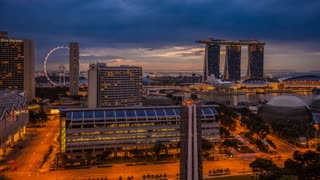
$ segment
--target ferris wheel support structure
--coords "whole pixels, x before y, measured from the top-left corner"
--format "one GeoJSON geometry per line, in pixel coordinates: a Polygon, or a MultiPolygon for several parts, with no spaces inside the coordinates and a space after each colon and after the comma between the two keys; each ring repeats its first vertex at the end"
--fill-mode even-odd
{"type": "Polygon", "coordinates": [[[67,46],[58,46],[50,50],[46,56],[44,61],[43,66],[44,73],[50,84],[54,85],[55,86],[62,86],[52,81],[49,77],[47,73],[47,63],[48,59],[52,53],[56,51],[56,50],[63,49],[69,49],[69,47],[67,46]]]}

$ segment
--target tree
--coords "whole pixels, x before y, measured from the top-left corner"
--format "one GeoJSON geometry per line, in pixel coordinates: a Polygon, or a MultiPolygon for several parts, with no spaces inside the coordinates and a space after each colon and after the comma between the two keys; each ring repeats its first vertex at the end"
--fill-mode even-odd
{"type": "Polygon", "coordinates": [[[205,152],[209,151],[213,148],[213,144],[211,143],[207,140],[203,138],[202,139],[202,151],[205,152]]]}
{"type": "Polygon", "coordinates": [[[225,127],[221,126],[220,127],[220,136],[223,136],[223,138],[226,138],[230,136],[230,134],[229,129],[228,131],[225,127]]]}
{"type": "Polygon", "coordinates": [[[261,179],[271,179],[269,180],[277,179],[281,176],[281,172],[280,168],[275,165],[272,161],[267,159],[257,158],[257,159],[250,163],[250,166],[254,172],[255,172],[259,175],[261,179]]]}
{"type": "Polygon", "coordinates": [[[236,122],[235,120],[237,117],[238,116],[236,112],[226,106],[222,105],[220,105],[219,109],[219,113],[217,118],[220,124],[230,130],[234,131],[236,127],[236,122]]]}
{"type": "Polygon", "coordinates": [[[320,164],[320,153],[312,151],[303,152],[295,151],[293,155],[293,159],[289,159],[285,161],[285,169],[292,174],[298,176],[299,179],[320,179],[320,170],[319,172],[320,164]]]}
{"type": "Polygon", "coordinates": [[[85,155],[86,163],[86,164],[90,164],[93,159],[92,152],[88,151],[88,153],[87,151],[85,155]]]}
{"type": "Polygon", "coordinates": [[[255,142],[256,146],[258,147],[260,151],[265,152],[269,152],[269,146],[265,145],[260,139],[257,139],[255,142]]]}
{"type": "Polygon", "coordinates": [[[145,150],[134,148],[136,149],[132,149],[128,151],[135,156],[142,156],[145,151],[145,150]]]}
{"type": "Polygon", "coordinates": [[[255,124],[252,129],[252,131],[260,138],[258,139],[262,139],[266,138],[266,136],[270,133],[270,129],[269,126],[267,126],[263,121],[259,123],[255,123],[255,124]]]}
{"type": "Polygon", "coordinates": [[[275,149],[277,149],[277,147],[274,143],[274,142],[268,139],[266,139],[266,140],[271,147],[275,149]]]}
{"type": "Polygon", "coordinates": [[[237,142],[235,141],[229,140],[231,139],[226,139],[222,144],[222,146],[230,147],[237,148],[237,142]]]}
{"type": "Polygon", "coordinates": [[[36,119],[35,118],[35,114],[33,110],[29,110],[29,122],[32,124],[34,124],[36,119]]]}
{"type": "Polygon", "coordinates": [[[317,146],[316,151],[320,152],[320,144],[317,144],[317,146]]]}
{"type": "Polygon", "coordinates": [[[155,160],[158,160],[158,158],[162,149],[163,150],[166,148],[164,144],[160,142],[157,141],[151,148],[150,150],[155,154],[155,160]]]}
{"type": "Polygon", "coordinates": [[[62,167],[65,167],[67,162],[69,161],[69,159],[67,155],[63,155],[62,157],[61,155],[61,163],[62,167]]]}
{"type": "Polygon", "coordinates": [[[106,160],[109,156],[109,155],[113,153],[114,152],[110,149],[107,149],[104,151],[103,152],[100,156],[100,157],[102,161],[106,160]]]}

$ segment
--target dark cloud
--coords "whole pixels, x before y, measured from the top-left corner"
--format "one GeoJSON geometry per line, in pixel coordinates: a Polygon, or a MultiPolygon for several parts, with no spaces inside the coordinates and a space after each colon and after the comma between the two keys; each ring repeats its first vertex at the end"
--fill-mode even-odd
{"type": "Polygon", "coordinates": [[[177,56],[186,57],[190,57],[191,55],[191,57],[203,55],[204,54],[204,50],[197,50],[199,51],[191,52],[177,53],[177,56]]]}
{"type": "Polygon", "coordinates": [[[87,56],[83,55],[81,56],[80,57],[81,61],[94,62],[102,60],[107,60],[122,59],[126,59],[126,58],[118,56],[101,56],[91,55],[87,56]]]}
{"type": "Polygon", "coordinates": [[[164,0],[160,1],[154,0],[93,0],[89,1],[71,0],[46,1],[34,0],[29,1],[5,0],[0,3],[0,15],[4,18],[2,24],[3,28],[17,34],[26,32],[46,36],[48,41],[41,39],[39,43],[50,43],[51,36],[60,36],[70,39],[58,39],[63,42],[72,39],[90,39],[92,43],[99,42],[103,44],[124,43],[133,43],[150,46],[166,44],[176,44],[187,43],[192,44],[194,39],[210,36],[229,38],[245,38],[275,40],[320,40],[319,32],[320,26],[317,22],[320,16],[319,10],[320,2],[309,0],[305,1],[289,0],[217,0],[213,1],[209,0],[198,1],[194,0],[183,1],[173,0],[164,0]]]}
{"type": "Polygon", "coordinates": [[[320,1],[310,0],[91,0],[87,1],[81,0],[0,0],[0,14],[1,20],[0,31],[9,31],[9,36],[30,38],[35,40],[37,47],[37,58],[42,60],[46,51],[55,46],[65,44],[71,41],[76,41],[80,43],[81,48],[103,47],[126,48],[133,47],[156,48],[167,46],[195,45],[194,40],[209,37],[229,39],[261,39],[274,44],[281,42],[289,44],[294,42],[311,49],[318,49],[320,38],[320,22],[320,1]]]}

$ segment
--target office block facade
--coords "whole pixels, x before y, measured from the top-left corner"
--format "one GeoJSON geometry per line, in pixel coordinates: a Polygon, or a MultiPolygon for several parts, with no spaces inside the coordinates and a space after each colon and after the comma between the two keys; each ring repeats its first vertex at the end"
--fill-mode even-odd
{"type": "Polygon", "coordinates": [[[15,90],[21,92],[23,91],[28,101],[30,101],[35,98],[35,75],[34,54],[35,50],[34,47],[34,43],[32,40],[22,39],[13,39],[8,37],[6,33],[0,33],[0,90],[15,90]]]}
{"type": "Polygon", "coordinates": [[[225,67],[225,69],[224,74],[225,72],[224,78],[228,80],[235,81],[237,81],[241,79],[241,46],[239,45],[230,44],[232,45],[226,45],[225,67]]]}
{"type": "Polygon", "coordinates": [[[79,75],[80,71],[79,69],[80,65],[79,58],[79,47],[78,43],[74,42],[71,42],[69,45],[69,73],[70,83],[70,87],[69,92],[70,90],[70,95],[75,96],[73,95],[78,95],[79,89],[79,75]]]}
{"type": "Polygon", "coordinates": [[[108,66],[103,63],[99,63],[95,64],[90,64],[88,74],[89,79],[88,100],[88,107],[107,107],[130,106],[138,106],[142,105],[142,68],[135,66],[108,66]]]}
{"type": "Polygon", "coordinates": [[[248,65],[247,74],[250,78],[263,79],[264,71],[264,45],[260,45],[254,44],[256,45],[249,45],[248,48],[248,58],[249,56],[248,65]]]}
{"type": "MultiPolygon", "coordinates": [[[[61,144],[60,149],[61,153],[66,153],[71,154],[89,151],[100,153],[108,149],[121,149],[125,150],[136,149],[150,149],[157,141],[163,144],[167,147],[177,148],[180,140],[180,123],[182,120],[181,111],[179,106],[152,106],[144,107],[125,107],[103,108],[93,108],[69,109],[61,110],[60,115],[60,124],[61,144]]],[[[204,105],[199,111],[201,118],[201,136],[212,143],[219,142],[219,125],[216,119],[217,113],[215,105],[204,105]]]]}
{"type": "Polygon", "coordinates": [[[204,65],[204,69],[203,82],[207,82],[207,77],[211,75],[212,74],[214,74],[216,78],[219,78],[220,76],[220,44],[210,44],[212,45],[207,44],[205,48],[205,54],[204,65]]]}

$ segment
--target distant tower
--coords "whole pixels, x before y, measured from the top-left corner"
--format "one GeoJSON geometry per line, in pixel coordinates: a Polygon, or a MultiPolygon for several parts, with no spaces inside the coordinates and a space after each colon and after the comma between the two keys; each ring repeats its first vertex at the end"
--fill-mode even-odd
{"type": "Polygon", "coordinates": [[[264,45],[258,44],[248,45],[248,63],[247,76],[249,76],[251,78],[263,79],[264,71],[264,45]]]}
{"type": "Polygon", "coordinates": [[[180,140],[180,180],[203,180],[202,159],[202,149],[201,126],[201,106],[196,105],[189,101],[188,101],[181,106],[180,115],[180,135],[181,133],[180,140]]]}
{"type": "Polygon", "coordinates": [[[204,72],[202,81],[205,82],[207,82],[207,78],[212,74],[214,74],[216,78],[219,78],[220,76],[220,44],[206,44],[205,51],[204,64],[204,68],[203,72],[204,72]]]}
{"type": "Polygon", "coordinates": [[[241,45],[233,44],[228,44],[226,47],[225,66],[224,75],[224,79],[227,79],[232,81],[236,81],[241,79],[241,45]]]}
{"type": "Polygon", "coordinates": [[[74,42],[71,42],[69,46],[69,51],[70,49],[69,56],[69,71],[70,93],[71,96],[76,95],[78,95],[79,87],[79,47],[78,43],[74,42]]]}

